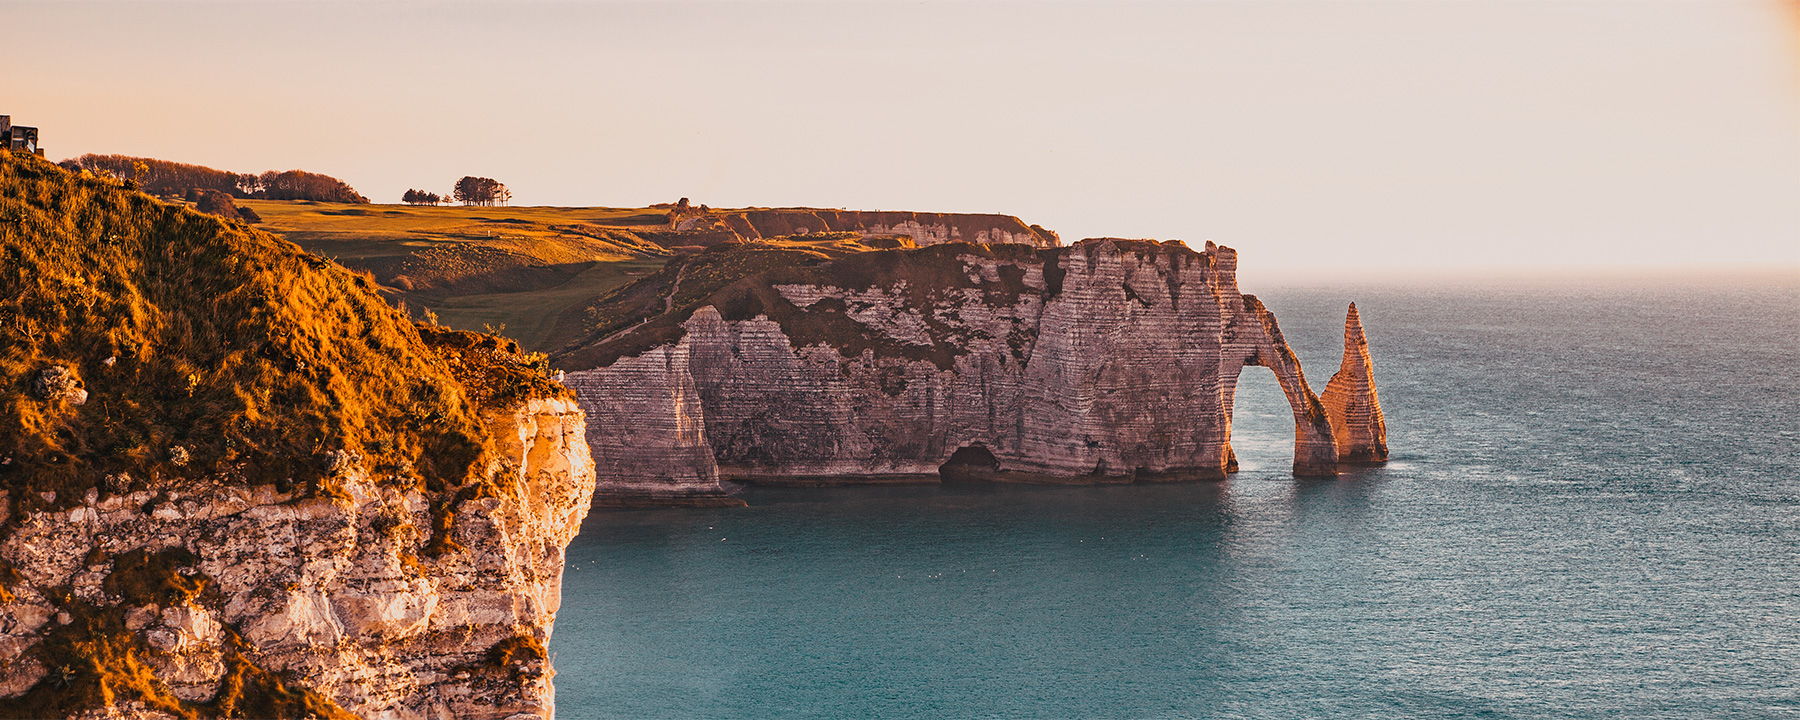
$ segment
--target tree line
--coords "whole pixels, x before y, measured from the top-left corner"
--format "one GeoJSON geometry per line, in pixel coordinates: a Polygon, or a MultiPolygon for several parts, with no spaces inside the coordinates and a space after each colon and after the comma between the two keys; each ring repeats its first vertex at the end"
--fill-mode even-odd
{"type": "Polygon", "coordinates": [[[203,190],[221,193],[237,198],[352,203],[369,203],[368,199],[340,180],[326,175],[298,170],[264,172],[259,174],[237,173],[203,166],[142,157],[91,153],[58,163],[71,171],[87,171],[132,181],[144,192],[165,197],[186,196],[189,190],[203,190]]]}
{"type": "Polygon", "coordinates": [[[451,200],[468,205],[487,206],[507,204],[513,197],[512,192],[503,184],[491,178],[469,176],[465,176],[456,182],[450,195],[446,198],[435,193],[409,188],[402,196],[402,202],[415,205],[435,205],[451,200]]]}

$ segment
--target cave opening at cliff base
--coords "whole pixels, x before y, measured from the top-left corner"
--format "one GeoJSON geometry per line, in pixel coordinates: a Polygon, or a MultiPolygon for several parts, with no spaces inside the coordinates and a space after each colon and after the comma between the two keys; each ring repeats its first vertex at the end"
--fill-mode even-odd
{"type": "Polygon", "coordinates": [[[974,443],[956,450],[939,468],[939,477],[944,482],[977,481],[988,479],[998,471],[999,463],[997,458],[984,444],[974,443]]]}

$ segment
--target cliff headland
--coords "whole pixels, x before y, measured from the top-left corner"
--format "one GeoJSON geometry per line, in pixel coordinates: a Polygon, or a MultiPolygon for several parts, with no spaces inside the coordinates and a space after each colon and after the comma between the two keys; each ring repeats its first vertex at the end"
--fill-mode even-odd
{"type": "Polygon", "coordinates": [[[1364,345],[1346,364],[1329,405],[1314,394],[1271,312],[1236,287],[1237,252],[1210,243],[1200,252],[1179,242],[1089,239],[1068,247],[955,243],[829,257],[786,248],[724,247],[680,261],[595,303],[593,336],[552,356],[594,422],[589,440],[599,473],[598,505],[732,505],[725,482],[794,485],[929,483],[949,479],[1072,484],[1218,480],[1236,469],[1231,447],[1231,407],[1242,367],[1269,366],[1285,391],[1295,422],[1293,473],[1303,477],[1334,476],[1342,454],[1370,462],[1380,422],[1364,345]]]}

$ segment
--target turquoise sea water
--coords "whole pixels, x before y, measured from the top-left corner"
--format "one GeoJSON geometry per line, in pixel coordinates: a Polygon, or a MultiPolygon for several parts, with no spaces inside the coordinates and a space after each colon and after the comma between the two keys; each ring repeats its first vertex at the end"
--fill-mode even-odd
{"type": "Polygon", "coordinates": [[[1085,488],[971,485],[879,489],[749,490],[747,510],[596,511],[570,549],[563,604],[553,641],[560,718],[1453,718],[1800,718],[1800,283],[1791,278],[1640,283],[1495,283],[1460,286],[1298,288],[1263,292],[1319,390],[1338,364],[1344,303],[1356,300],[1369,330],[1394,461],[1321,483],[1288,477],[1292,421],[1267,370],[1247,368],[1237,409],[1237,448],[1245,469],[1222,484],[1085,488]]]}

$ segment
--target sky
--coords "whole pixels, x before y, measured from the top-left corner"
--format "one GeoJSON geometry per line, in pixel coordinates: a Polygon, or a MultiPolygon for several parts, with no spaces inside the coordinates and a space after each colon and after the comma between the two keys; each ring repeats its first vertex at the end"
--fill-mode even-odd
{"type": "Polygon", "coordinates": [[[510,186],[519,205],[638,206],[685,197],[714,207],[795,206],[1013,214],[1073,239],[1104,236],[1214,241],[1240,249],[1245,277],[1775,270],[1800,273],[1800,0],[1493,1],[1253,0],[1207,2],[304,2],[0,2],[0,113],[37,127],[52,160],[92,152],[149,156],[245,172],[299,168],[340,177],[377,202],[396,202],[408,187],[445,193],[461,175],[490,176],[510,186]]]}

